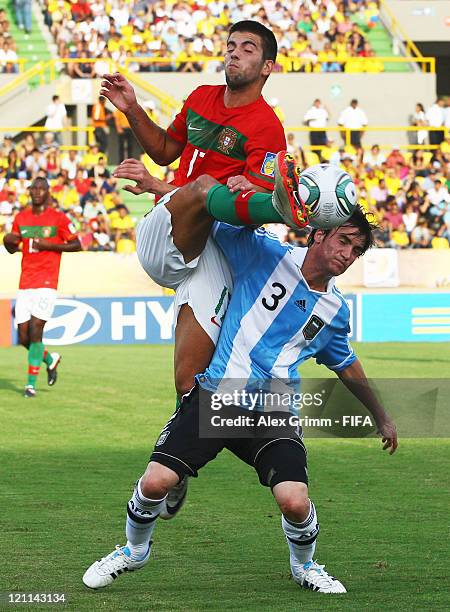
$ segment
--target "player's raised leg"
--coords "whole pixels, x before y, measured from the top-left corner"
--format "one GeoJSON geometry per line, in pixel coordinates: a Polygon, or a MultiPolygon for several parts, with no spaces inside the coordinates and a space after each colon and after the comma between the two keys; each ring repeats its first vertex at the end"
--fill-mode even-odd
{"type": "Polygon", "coordinates": [[[155,462],[150,462],[145,473],[136,484],[132,496],[127,505],[126,531],[127,543],[123,546],[117,546],[110,554],[95,562],[89,567],[83,576],[83,584],[92,589],[98,589],[106,587],[113,583],[115,579],[123,573],[138,570],[145,566],[149,560],[151,548],[151,538],[159,515],[163,507],[167,493],[179,480],[179,476],[172,469],[155,462]]]}

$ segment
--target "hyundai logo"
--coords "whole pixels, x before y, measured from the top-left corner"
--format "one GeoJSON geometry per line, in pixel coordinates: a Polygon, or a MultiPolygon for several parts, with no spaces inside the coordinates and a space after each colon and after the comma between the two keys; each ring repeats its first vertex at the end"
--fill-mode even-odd
{"type": "Polygon", "coordinates": [[[101,317],[95,308],[83,302],[70,299],[58,299],[56,303],[55,310],[52,319],[47,322],[45,326],[43,342],[56,346],[75,344],[85,341],[97,333],[101,325],[101,317]],[[57,314],[62,310],[62,314],[57,314]]]}

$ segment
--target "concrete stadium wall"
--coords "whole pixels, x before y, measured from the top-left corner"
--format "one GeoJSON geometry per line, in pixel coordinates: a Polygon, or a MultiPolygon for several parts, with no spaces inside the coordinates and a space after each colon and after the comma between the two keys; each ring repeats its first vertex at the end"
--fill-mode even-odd
{"type": "Polygon", "coordinates": [[[430,1],[416,0],[388,0],[387,4],[403,28],[410,39],[414,41],[437,41],[450,42],[450,6],[448,1],[434,0],[430,1]]]}
{"type": "MultiPolygon", "coordinates": [[[[113,253],[103,253],[82,252],[62,255],[59,289],[59,294],[66,296],[162,296],[162,289],[149,278],[140,265],[136,255],[120,255],[113,253]]],[[[11,298],[16,296],[20,274],[21,254],[10,255],[3,251],[0,255],[0,269],[1,273],[0,290],[0,297],[11,298]]]]}
{"type": "MultiPolygon", "coordinates": [[[[151,280],[142,269],[135,255],[123,256],[112,253],[82,253],[63,255],[60,278],[59,294],[66,296],[162,296],[163,290],[151,280]]],[[[399,266],[400,290],[410,288],[425,290],[450,288],[450,251],[420,250],[398,252],[399,266]]],[[[2,252],[0,256],[1,281],[0,286],[0,298],[12,298],[16,295],[20,273],[21,256],[17,254],[12,256],[2,252]]],[[[353,291],[363,288],[363,260],[358,260],[347,272],[338,279],[337,285],[344,291],[353,291]]]]}

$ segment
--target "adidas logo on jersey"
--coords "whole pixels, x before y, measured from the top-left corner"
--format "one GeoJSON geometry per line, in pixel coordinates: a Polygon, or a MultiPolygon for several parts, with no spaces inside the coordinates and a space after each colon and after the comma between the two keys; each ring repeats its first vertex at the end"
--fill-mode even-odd
{"type": "Polygon", "coordinates": [[[297,300],[295,301],[295,305],[300,308],[303,312],[306,312],[306,300],[302,299],[301,300],[297,300]]]}

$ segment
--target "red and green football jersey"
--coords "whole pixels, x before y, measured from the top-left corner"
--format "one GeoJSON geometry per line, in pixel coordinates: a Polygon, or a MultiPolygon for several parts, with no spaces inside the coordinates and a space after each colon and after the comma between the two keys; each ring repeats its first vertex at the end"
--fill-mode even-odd
{"type": "Polygon", "coordinates": [[[174,185],[181,186],[203,174],[209,174],[224,185],[229,177],[243,175],[254,184],[267,189],[274,189],[274,164],[276,153],[286,148],[284,130],[278,118],[261,95],[254,103],[229,109],[224,104],[225,86],[207,86],[199,87],[190,94],[181,110],[167,130],[170,137],[184,145],[178,170],[175,175],[174,185]]]}
{"type": "Polygon", "coordinates": [[[19,289],[44,288],[57,288],[60,267],[61,253],[50,251],[41,251],[33,250],[33,238],[43,238],[53,243],[60,244],[68,242],[77,238],[76,231],[69,218],[63,213],[52,208],[47,208],[39,215],[34,214],[31,205],[16,215],[13,223],[12,232],[20,235],[22,239],[22,268],[19,289]]]}

